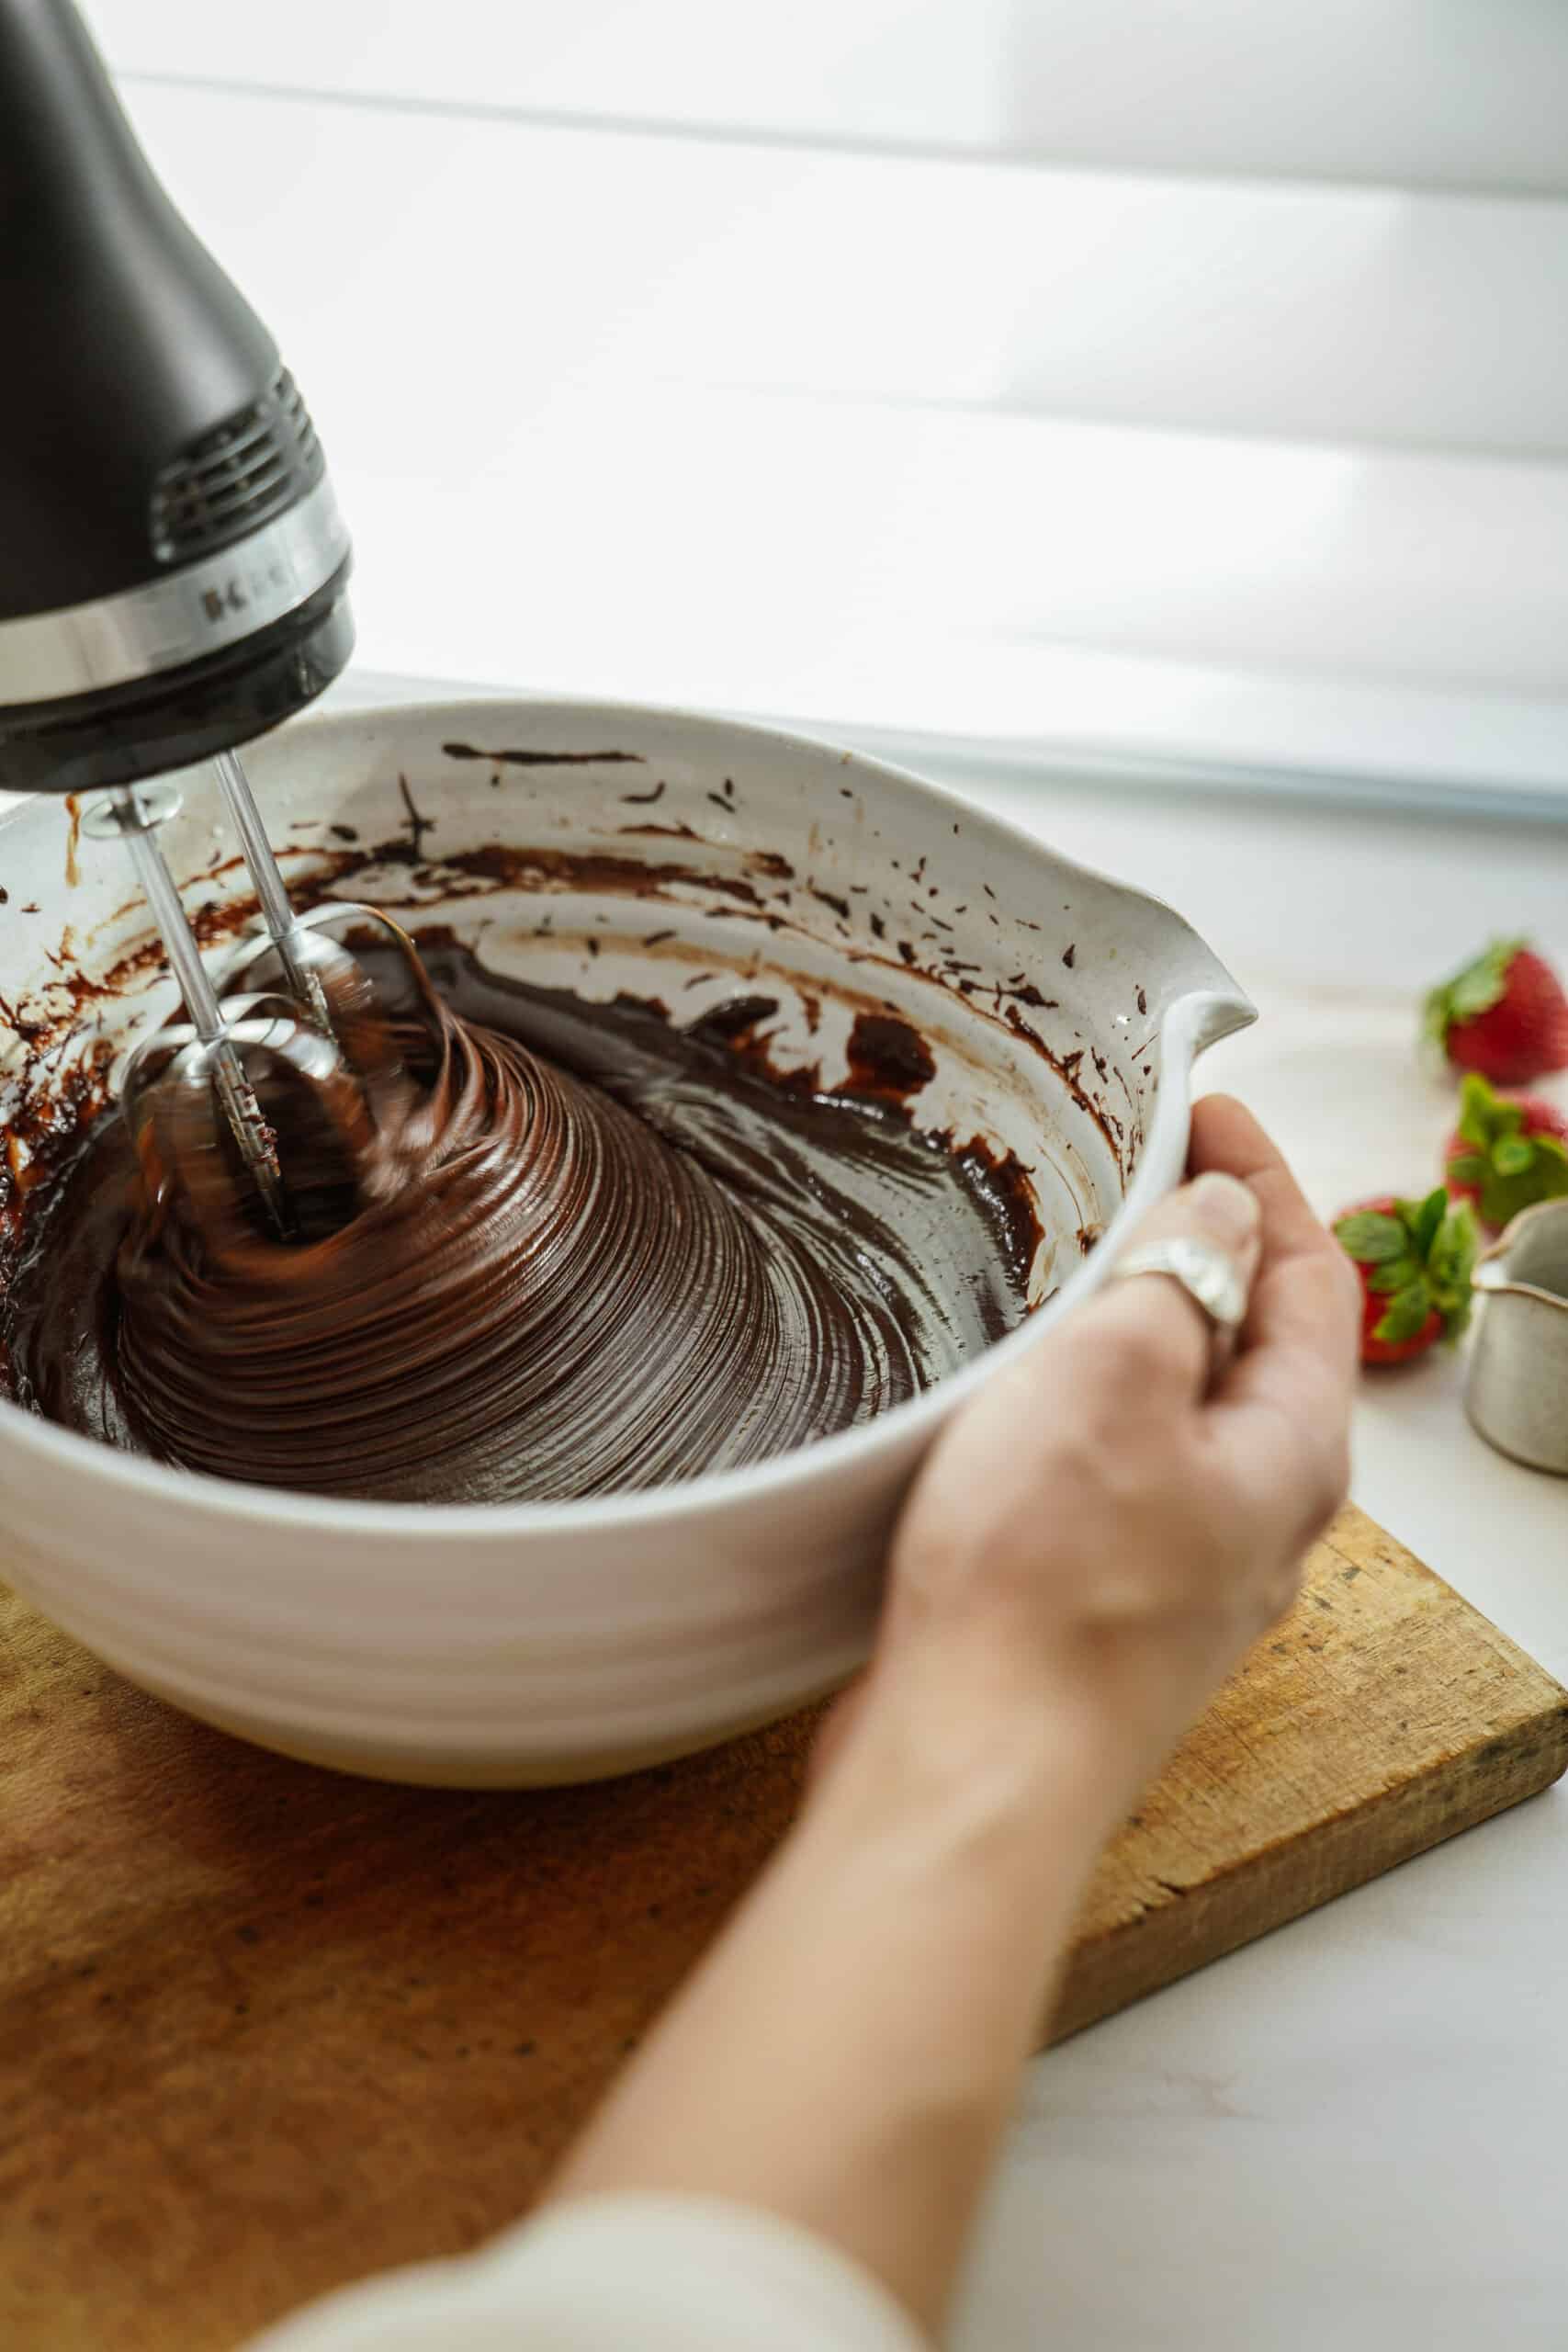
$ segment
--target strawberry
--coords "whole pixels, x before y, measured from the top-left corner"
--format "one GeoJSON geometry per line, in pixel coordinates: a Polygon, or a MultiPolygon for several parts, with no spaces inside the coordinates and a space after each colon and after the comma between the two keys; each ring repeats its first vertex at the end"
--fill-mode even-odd
{"type": "Polygon", "coordinates": [[[1521,939],[1494,941],[1481,956],[1427,995],[1423,1029],[1457,1068],[1474,1070],[1497,1085],[1523,1085],[1546,1073],[1568,1067],[1568,1001],[1554,969],[1521,939]]]}
{"type": "Polygon", "coordinates": [[[1474,1072],[1466,1075],[1461,1088],[1460,1122],[1444,1152],[1450,1195],[1473,1203],[1483,1225],[1495,1231],[1504,1227],[1523,1209],[1543,1200],[1568,1195],[1568,1116],[1539,1096],[1500,1094],[1474,1072]]]}
{"type": "Polygon", "coordinates": [[[1368,1364],[1395,1364],[1421,1353],[1441,1340],[1456,1340],[1464,1329],[1470,1312],[1470,1274],[1477,1255],[1478,1237],[1474,1216],[1467,1204],[1451,1204],[1440,1186],[1419,1203],[1388,1196],[1369,1201],[1342,1215],[1333,1230],[1360,1275],[1364,1296],[1361,1360],[1368,1364]]]}

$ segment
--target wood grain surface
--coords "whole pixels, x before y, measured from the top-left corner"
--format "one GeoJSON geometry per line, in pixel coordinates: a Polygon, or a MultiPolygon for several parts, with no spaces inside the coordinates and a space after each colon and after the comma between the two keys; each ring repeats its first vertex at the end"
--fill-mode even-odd
{"type": "MultiPolygon", "coordinates": [[[[467,2247],[524,2211],[550,2162],[789,1823],[816,1718],[805,1715],[699,1758],[585,1790],[505,1794],[395,1790],[279,1759],[189,1723],[125,1684],[0,1589],[0,2344],[15,2352],[222,2352],[293,2304],[367,2270],[467,2247]]],[[[1369,1520],[1350,1510],[1313,1555],[1303,1601],[1234,1677],[1103,1860],[1087,1900],[1052,2036],[1072,2031],[1545,1786],[1568,1766],[1568,1694],[1369,1520]]]]}

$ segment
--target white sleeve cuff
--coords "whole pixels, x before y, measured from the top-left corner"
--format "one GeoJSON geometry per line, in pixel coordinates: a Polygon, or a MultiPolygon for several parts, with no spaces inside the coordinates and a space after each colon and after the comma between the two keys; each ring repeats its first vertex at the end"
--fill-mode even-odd
{"type": "Polygon", "coordinates": [[[755,2352],[929,2352],[927,2341],[885,2288],[850,2258],[806,2231],[763,2212],[716,2199],[631,2193],[565,2202],[504,2233],[470,2257],[400,2271],[336,2294],[254,2340],[249,2352],[705,2352],[739,2344],[755,2352]]]}

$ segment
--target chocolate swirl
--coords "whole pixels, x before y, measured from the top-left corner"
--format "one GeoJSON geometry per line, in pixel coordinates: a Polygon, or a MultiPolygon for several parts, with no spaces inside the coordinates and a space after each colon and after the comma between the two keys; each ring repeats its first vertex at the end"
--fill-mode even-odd
{"type": "Polygon", "coordinates": [[[374,1127],[346,1128],[354,1152],[314,1235],[282,1245],[152,1161],[124,1208],[125,1159],[112,1248],[110,1177],[77,1177],[80,1265],[56,1264],[62,1281],[96,1290],[90,1315],[40,1300],[36,1263],[14,1351],[43,1410],[185,1467],[316,1493],[392,1499],[553,1500],[650,1486],[760,1460],[864,1419],[926,1384],[1018,1318],[1027,1241],[896,1113],[792,1096],[743,1069],[713,1034],[682,1035],[637,1008],[594,1009],[483,976],[460,949],[434,951],[446,984],[517,1028],[526,1013],[547,1054],[433,997],[421,1037],[402,1036],[413,1083],[380,1093],[374,1127]]]}

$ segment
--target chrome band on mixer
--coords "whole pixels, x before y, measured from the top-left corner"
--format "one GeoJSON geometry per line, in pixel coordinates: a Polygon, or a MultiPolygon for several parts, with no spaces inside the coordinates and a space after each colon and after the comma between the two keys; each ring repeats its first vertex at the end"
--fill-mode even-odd
{"type": "Polygon", "coordinates": [[[0,622],[0,709],[49,702],[149,677],[196,662],[261,632],[299,607],[329,582],[349,554],[350,541],[328,481],[323,479],[304,499],[265,526],[208,559],[134,589],[70,607],[0,622]]]}

